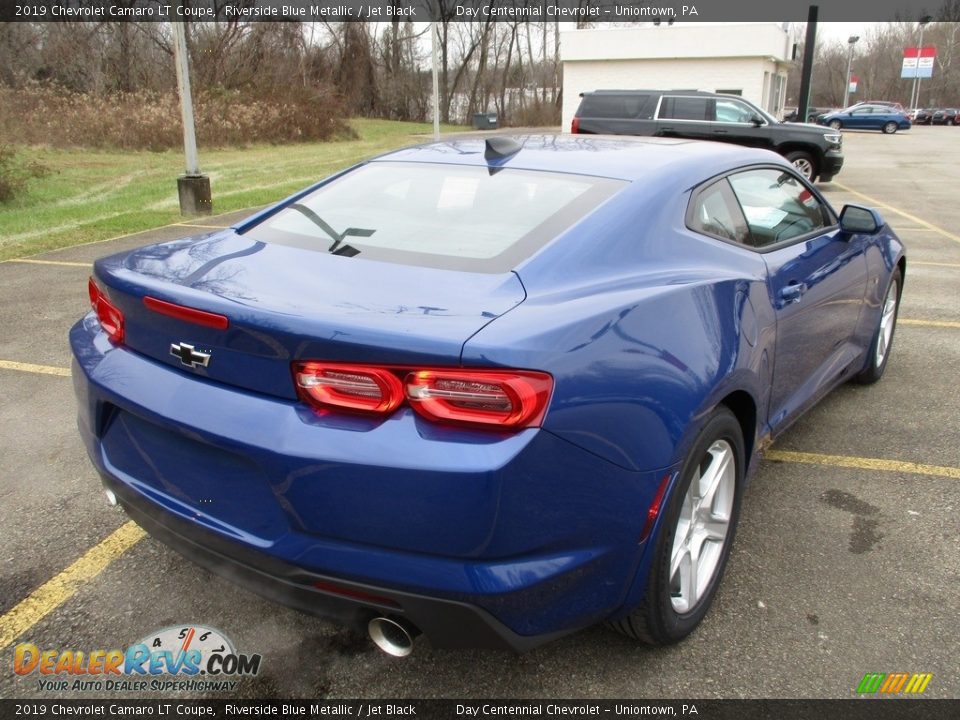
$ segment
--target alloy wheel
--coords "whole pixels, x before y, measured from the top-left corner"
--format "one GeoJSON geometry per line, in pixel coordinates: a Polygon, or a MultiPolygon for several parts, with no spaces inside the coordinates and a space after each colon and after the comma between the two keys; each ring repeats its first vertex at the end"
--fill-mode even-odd
{"type": "Polygon", "coordinates": [[[732,446],[722,438],[711,445],[695,472],[682,503],[673,542],[670,565],[670,589],[672,606],[675,612],[682,614],[690,612],[707,593],[722,558],[729,533],[736,486],[736,457],[732,446]]]}

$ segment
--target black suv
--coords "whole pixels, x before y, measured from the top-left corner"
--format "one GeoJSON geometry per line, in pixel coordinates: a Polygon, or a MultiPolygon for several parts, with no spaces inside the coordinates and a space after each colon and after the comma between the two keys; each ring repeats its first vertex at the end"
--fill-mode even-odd
{"type": "Polygon", "coordinates": [[[773,150],[786,158],[806,179],[827,182],[840,172],[843,162],[841,133],[836,130],[808,125],[782,123],[740,97],[699,91],[627,90],[598,90],[581,94],[581,103],[572,122],[571,133],[659,136],[721,141],[773,150]]]}

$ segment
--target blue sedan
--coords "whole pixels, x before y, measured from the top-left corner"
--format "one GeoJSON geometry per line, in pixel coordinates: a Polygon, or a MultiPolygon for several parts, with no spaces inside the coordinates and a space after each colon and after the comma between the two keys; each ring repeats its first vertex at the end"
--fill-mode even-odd
{"type": "Polygon", "coordinates": [[[408,655],[421,632],[437,647],[501,647],[520,651],[604,620],[636,640],[658,645],[677,642],[694,630],[712,603],[733,543],[746,483],[764,447],[835,386],[848,380],[875,383],[888,364],[905,270],[904,247],[876,211],[849,204],[839,213],[778,154],[723,144],[598,136],[459,139],[391,152],[334,175],[229,229],[98,259],[88,286],[92,310],[70,330],[81,435],[108,496],[149,532],[190,559],[273,600],[366,630],[377,645],[393,655],[408,655]]]}
{"type": "Polygon", "coordinates": [[[908,130],[912,127],[910,120],[904,113],[886,105],[860,104],[846,109],[819,116],[817,122],[835,129],[862,129],[879,130],[886,134],[892,134],[900,130],[908,130]]]}

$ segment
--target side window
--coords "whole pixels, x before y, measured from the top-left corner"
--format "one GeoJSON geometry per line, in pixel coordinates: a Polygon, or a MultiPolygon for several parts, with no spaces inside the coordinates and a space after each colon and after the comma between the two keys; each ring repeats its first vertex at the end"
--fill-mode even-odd
{"type": "Polygon", "coordinates": [[[610,119],[633,119],[639,116],[650,95],[637,94],[625,95],[603,94],[585,96],[578,114],[579,117],[610,119]]]}
{"type": "Polygon", "coordinates": [[[825,228],[833,224],[832,214],[800,180],[787,171],[769,168],[744,171],[730,176],[729,181],[743,211],[755,246],[762,247],[791,240],[825,228]]]}
{"type": "Polygon", "coordinates": [[[746,104],[734,100],[724,99],[718,99],[716,102],[716,120],[720,122],[733,123],[750,123],[755,111],[746,104]]]}
{"type": "Polygon", "coordinates": [[[745,244],[750,244],[750,233],[736,200],[726,179],[723,179],[706,188],[694,196],[691,209],[688,215],[688,227],[696,232],[745,244]]]}
{"type": "Polygon", "coordinates": [[[693,120],[701,121],[714,119],[713,113],[714,99],[704,97],[675,97],[663,96],[659,116],[663,119],[693,120]]]}

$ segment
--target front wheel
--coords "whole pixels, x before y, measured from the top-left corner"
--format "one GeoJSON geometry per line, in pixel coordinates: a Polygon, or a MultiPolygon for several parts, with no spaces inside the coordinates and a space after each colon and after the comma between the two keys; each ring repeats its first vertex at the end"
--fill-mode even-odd
{"type": "Polygon", "coordinates": [[[898,268],[892,275],[888,287],[877,328],[869,352],[868,365],[855,378],[860,384],[871,384],[876,382],[882,377],[891,352],[893,339],[898,313],[902,284],[902,275],[898,268]]]}
{"type": "Polygon", "coordinates": [[[897,122],[889,121],[883,125],[882,130],[883,134],[892,134],[896,132],[898,128],[897,122]]]}
{"type": "Polygon", "coordinates": [[[709,417],[686,458],[657,535],[651,538],[653,557],[644,600],[628,617],[610,624],[618,631],[630,637],[652,645],[666,645],[678,642],[694,630],[706,614],[717,591],[733,541],[740,508],[745,464],[742,432],[736,417],[726,407],[718,407],[709,417]]]}
{"type": "Polygon", "coordinates": [[[786,154],[785,157],[794,167],[803,178],[812,182],[816,175],[816,167],[813,159],[811,155],[802,151],[794,151],[786,154]]]}
{"type": "Polygon", "coordinates": [[[842,124],[840,120],[832,120],[829,124],[830,127],[835,130],[838,130],[842,128],[842,124]]]}

